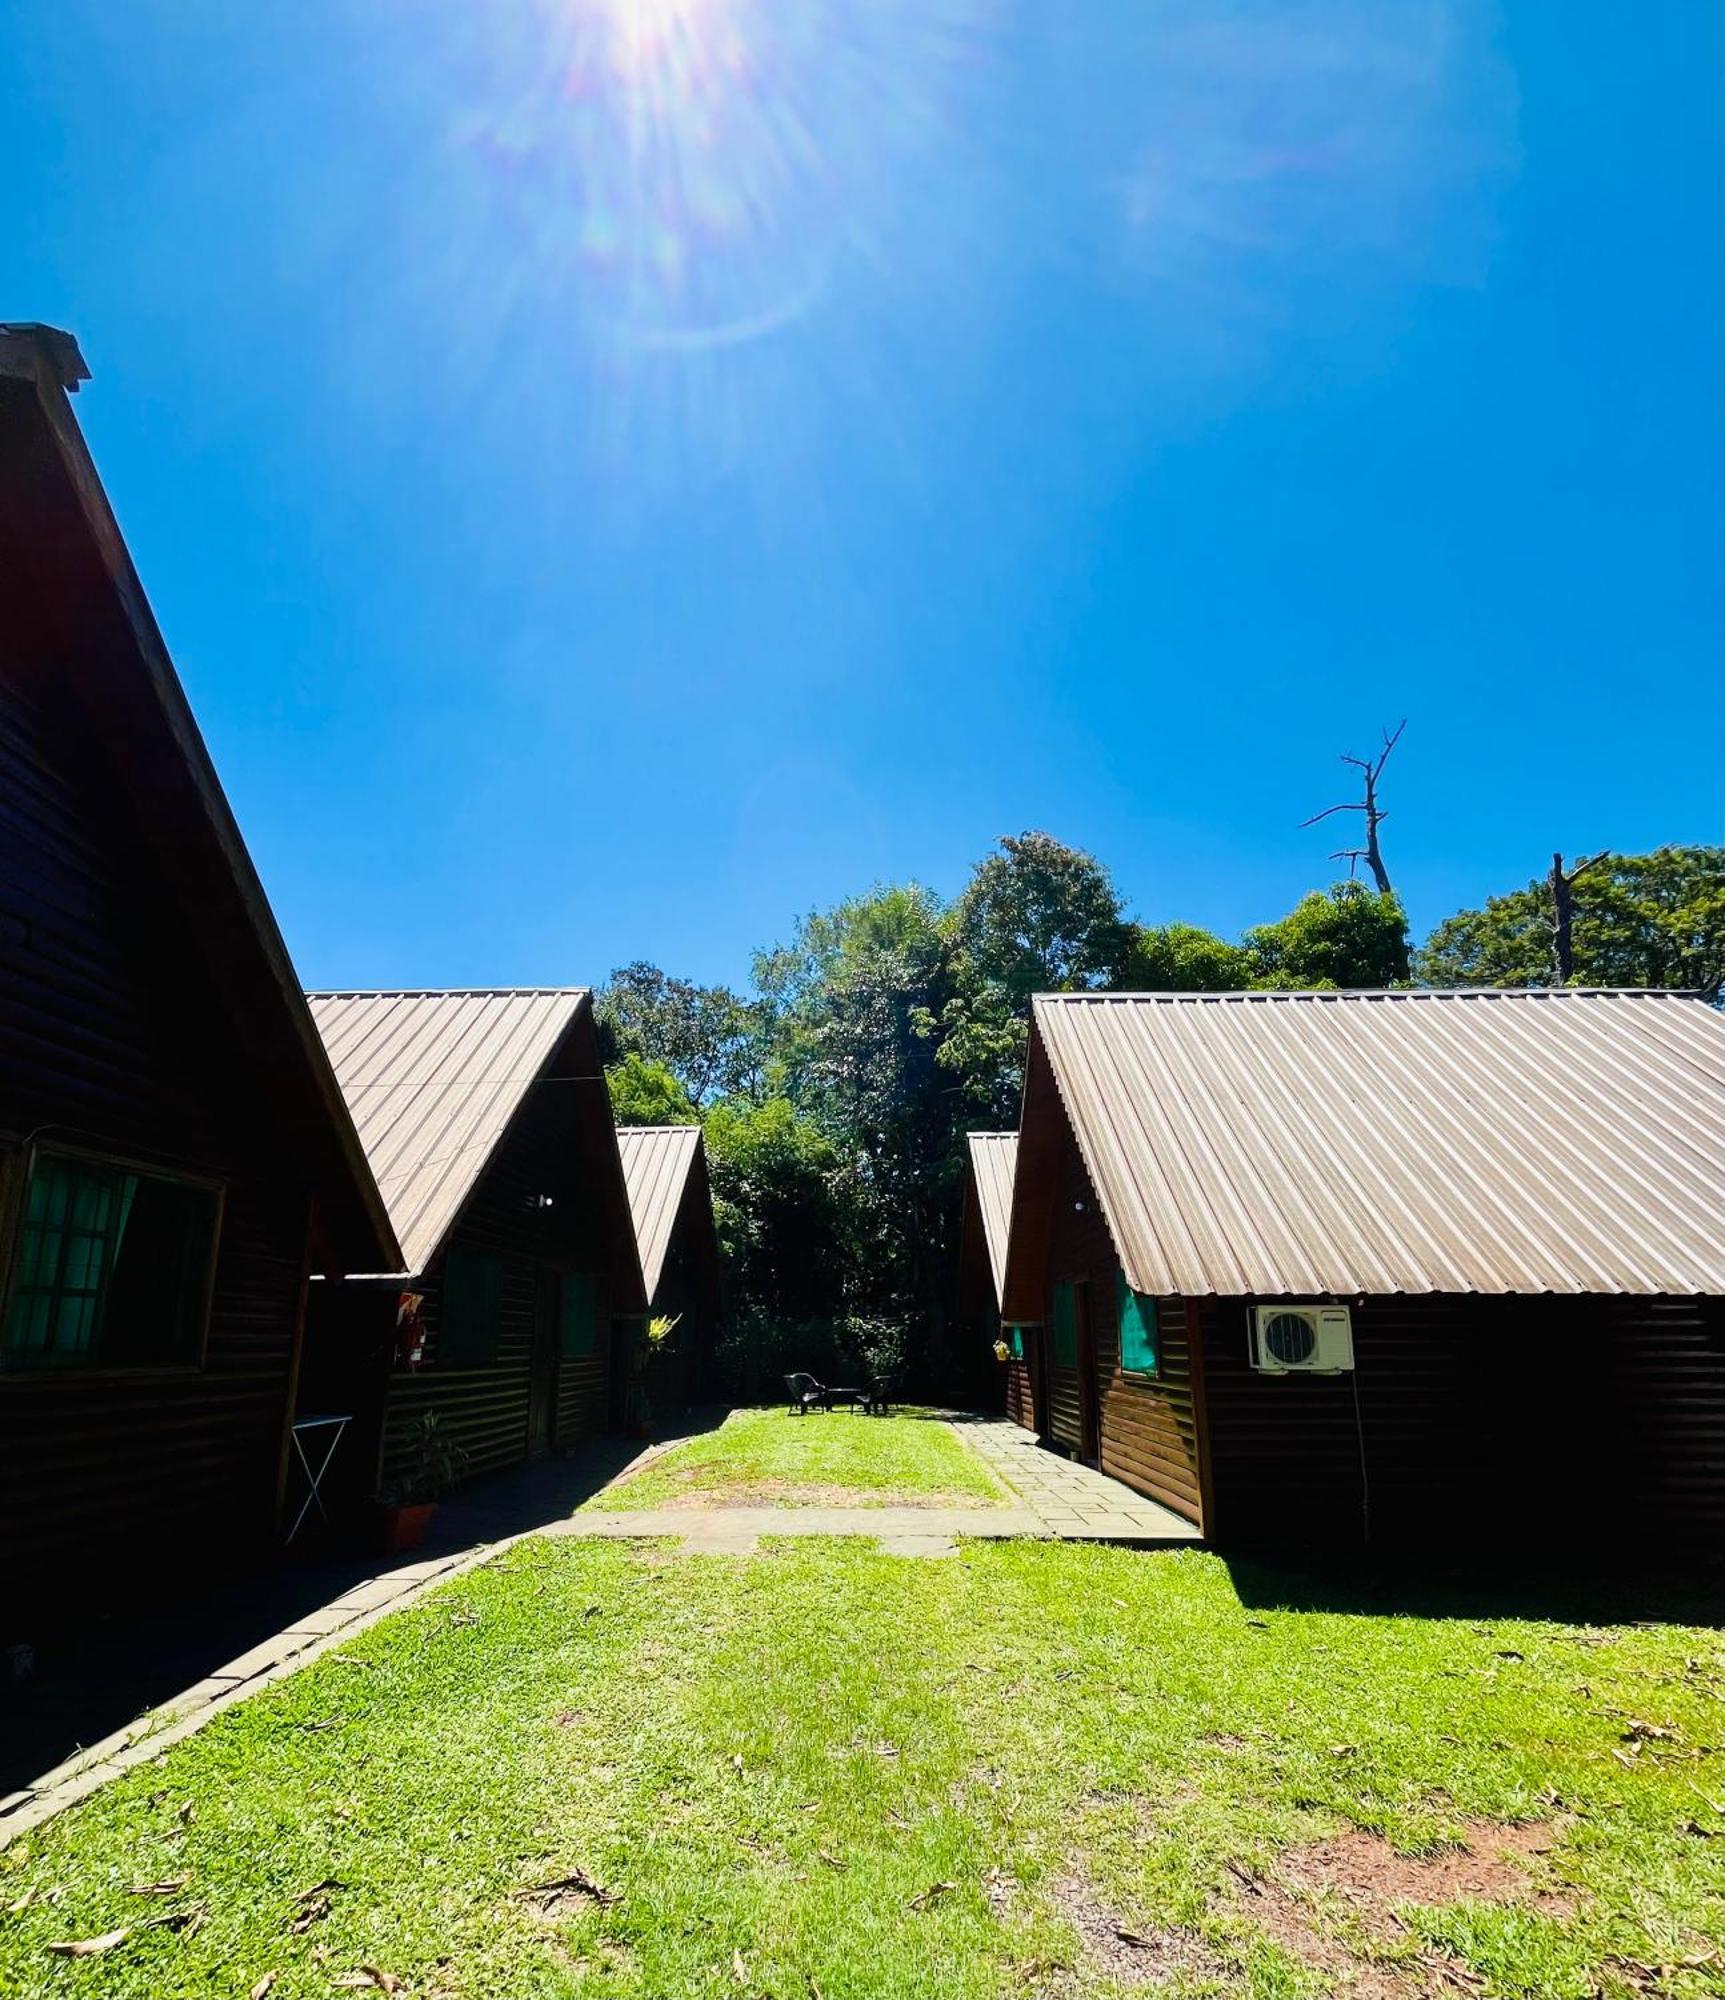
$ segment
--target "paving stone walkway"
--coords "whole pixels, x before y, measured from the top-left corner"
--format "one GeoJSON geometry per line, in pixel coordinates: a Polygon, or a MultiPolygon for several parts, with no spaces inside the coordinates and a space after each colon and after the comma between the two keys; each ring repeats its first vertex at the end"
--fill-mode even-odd
{"type": "Polygon", "coordinates": [[[1191,1544],[1203,1539],[1195,1524],[1110,1476],[1042,1448],[1030,1432],[1007,1420],[979,1419],[959,1423],[957,1429],[1057,1539],[1098,1540],[1145,1546],[1191,1544]]]}

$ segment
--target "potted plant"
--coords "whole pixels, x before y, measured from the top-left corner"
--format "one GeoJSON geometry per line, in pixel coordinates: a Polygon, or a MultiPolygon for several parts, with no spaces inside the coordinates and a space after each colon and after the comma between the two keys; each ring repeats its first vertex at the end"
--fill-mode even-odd
{"type": "Polygon", "coordinates": [[[466,1450],[444,1434],[435,1412],[426,1412],[412,1427],[395,1462],[393,1477],[378,1490],[378,1541],[383,1553],[400,1553],[418,1547],[423,1541],[441,1495],[458,1481],[469,1459],[466,1450]]]}
{"type": "Polygon", "coordinates": [[[651,1401],[647,1390],[645,1377],[654,1355],[664,1349],[680,1321],[681,1315],[669,1316],[659,1315],[648,1320],[644,1339],[634,1347],[625,1401],[625,1421],[630,1435],[644,1439],[651,1434],[651,1401]]]}

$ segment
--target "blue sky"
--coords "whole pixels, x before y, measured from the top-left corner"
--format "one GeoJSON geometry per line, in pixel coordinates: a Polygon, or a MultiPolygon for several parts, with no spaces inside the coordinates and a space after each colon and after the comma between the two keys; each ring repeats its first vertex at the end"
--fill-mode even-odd
{"type": "Polygon", "coordinates": [[[1104,857],[1139,915],[1238,930],[1327,879],[1326,838],[1296,822],[1344,793],[1338,757],[1406,714],[1384,843],[1418,929],[1571,851],[1721,838],[1719,25],[1716,8],[1581,0],[1095,0],[1059,9],[1003,0],[321,0],[242,9],[205,0],[11,7],[0,43],[1,315],[70,326],[94,369],[79,414],[301,971],[310,984],[590,981],[637,955],[700,977],[734,978],[803,911],[884,878],[954,889],[996,836],[1039,825],[1104,857]]]}

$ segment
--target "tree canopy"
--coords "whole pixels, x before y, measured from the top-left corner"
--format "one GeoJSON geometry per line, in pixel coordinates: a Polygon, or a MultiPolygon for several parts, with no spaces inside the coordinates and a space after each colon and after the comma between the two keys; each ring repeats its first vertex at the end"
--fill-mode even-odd
{"type": "MultiPolygon", "coordinates": [[[[1668,846],[1644,855],[1606,854],[1573,876],[1573,983],[1585,986],[1691,988],[1717,1003],[1725,986],[1725,846],[1668,846]]],[[[1555,898],[1549,878],[1539,878],[1474,910],[1462,910],[1436,927],[1417,959],[1420,983],[1438,986],[1478,985],[1534,986],[1554,983],[1555,898]]]]}

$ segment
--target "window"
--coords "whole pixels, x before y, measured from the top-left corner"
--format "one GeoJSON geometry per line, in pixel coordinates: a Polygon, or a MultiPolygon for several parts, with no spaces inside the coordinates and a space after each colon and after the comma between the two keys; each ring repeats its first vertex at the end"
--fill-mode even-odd
{"type": "Polygon", "coordinates": [[[4,1332],[4,1365],[15,1368],[192,1364],[200,1358],[221,1206],[217,1187],[78,1156],[39,1151],[32,1162],[4,1332]]]}
{"type": "Polygon", "coordinates": [[[1117,1273],[1117,1291],[1121,1371],[1126,1374],[1154,1376],[1158,1372],[1159,1356],[1157,1309],[1155,1300],[1131,1289],[1123,1271],[1117,1273]]]}
{"type": "Polygon", "coordinates": [[[565,1357],[583,1359],[593,1356],[596,1340],[596,1290],[593,1278],[587,1274],[567,1272],[563,1275],[560,1314],[560,1351],[565,1357]]]}
{"type": "Polygon", "coordinates": [[[1076,1368],[1078,1362],[1077,1341],[1077,1318],[1074,1286],[1071,1281],[1060,1281],[1053,1288],[1051,1323],[1053,1358],[1056,1365],[1065,1368],[1076,1368]]]}
{"type": "Polygon", "coordinates": [[[446,1259],[442,1292],[442,1309],[434,1359],[445,1366],[483,1366],[495,1360],[498,1350],[503,1298],[503,1263],[497,1256],[467,1251],[452,1251],[446,1259]]]}
{"type": "Polygon", "coordinates": [[[1024,1331],[1021,1325],[1012,1325],[1005,1331],[1012,1358],[1016,1361],[1021,1361],[1025,1358],[1024,1331]]]}

